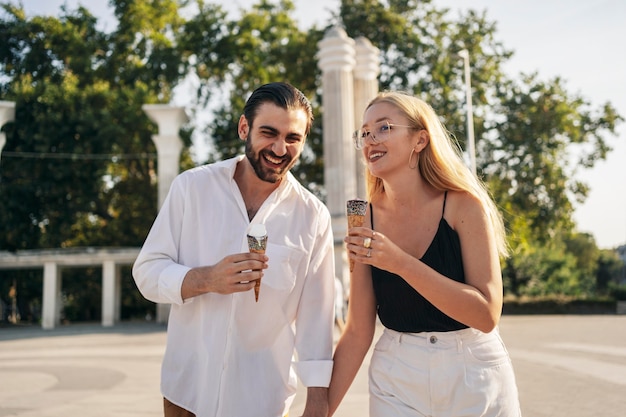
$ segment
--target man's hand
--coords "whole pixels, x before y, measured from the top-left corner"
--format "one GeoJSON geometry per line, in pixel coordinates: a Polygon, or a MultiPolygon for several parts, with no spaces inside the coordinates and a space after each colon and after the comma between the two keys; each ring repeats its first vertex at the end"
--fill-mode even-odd
{"type": "Polygon", "coordinates": [[[327,417],[328,413],[328,388],[324,387],[307,387],[307,398],[304,413],[303,411],[302,417],[327,417]]]}
{"type": "Polygon", "coordinates": [[[183,300],[199,295],[211,292],[222,294],[229,294],[247,291],[254,287],[254,281],[263,277],[263,270],[267,268],[268,257],[263,254],[245,252],[227,256],[215,265],[192,268],[186,275],[182,284],[181,293],[183,300]]]}

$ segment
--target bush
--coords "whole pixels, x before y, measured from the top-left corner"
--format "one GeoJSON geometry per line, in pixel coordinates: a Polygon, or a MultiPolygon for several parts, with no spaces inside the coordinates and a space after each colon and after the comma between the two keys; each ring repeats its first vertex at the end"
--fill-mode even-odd
{"type": "Polygon", "coordinates": [[[616,308],[614,299],[610,298],[594,298],[584,299],[572,297],[558,296],[546,296],[544,297],[509,297],[505,298],[503,308],[503,314],[519,315],[530,314],[615,314],[616,308]]]}
{"type": "Polygon", "coordinates": [[[612,298],[618,301],[626,301],[626,284],[617,284],[613,283],[609,285],[609,293],[612,298]]]}

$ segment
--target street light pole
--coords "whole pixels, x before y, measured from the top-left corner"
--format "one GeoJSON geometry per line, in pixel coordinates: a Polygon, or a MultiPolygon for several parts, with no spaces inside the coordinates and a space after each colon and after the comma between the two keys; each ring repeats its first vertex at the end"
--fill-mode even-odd
{"type": "Polygon", "coordinates": [[[475,141],[474,136],[473,115],[470,71],[469,54],[468,50],[464,49],[457,54],[464,59],[465,84],[467,117],[467,128],[468,150],[470,161],[470,166],[473,173],[476,174],[476,162],[475,141]]]}

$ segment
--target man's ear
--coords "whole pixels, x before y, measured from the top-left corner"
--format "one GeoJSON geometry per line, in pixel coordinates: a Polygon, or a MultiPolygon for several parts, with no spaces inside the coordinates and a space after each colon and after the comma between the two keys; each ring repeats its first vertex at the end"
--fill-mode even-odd
{"type": "Polygon", "coordinates": [[[246,118],[244,115],[241,115],[238,124],[238,133],[239,137],[241,140],[246,141],[248,136],[250,127],[246,118]]]}

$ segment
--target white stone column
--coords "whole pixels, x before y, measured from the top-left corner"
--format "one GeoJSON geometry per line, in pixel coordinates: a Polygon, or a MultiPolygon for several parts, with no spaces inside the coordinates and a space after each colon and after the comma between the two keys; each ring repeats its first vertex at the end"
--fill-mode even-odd
{"type": "Polygon", "coordinates": [[[327,194],[326,204],[331,214],[335,245],[336,276],[345,282],[349,276],[348,264],[343,239],[347,231],[346,200],[357,197],[355,155],[351,135],[355,124],[354,109],[353,71],[355,63],[354,40],[348,37],[345,31],[339,27],[334,27],[328,31],[318,45],[318,65],[322,72],[323,109],[324,181],[327,194]]]}
{"type": "MultiPolygon", "coordinates": [[[[7,123],[13,121],[15,116],[15,102],[5,101],[0,100],[0,129],[7,123]]],[[[4,132],[0,132],[0,159],[3,148],[6,143],[6,135],[4,132]]]]}
{"type": "Polygon", "coordinates": [[[122,303],[121,296],[122,290],[121,292],[122,266],[116,263],[115,268],[115,272],[114,295],[114,323],[117,323],[121,321],[121,307],[122,303]]]}
{"type": "Polygon", "coordinates": [[[60,316],[59,311],[61,306],[60,301],[61,280],[59,276],[59,266],[54,262],[47,262],[44,264],[42,314],[42,328],[47,330],[55,328],[60,322],[60,316]]]}
{"type": "MultiPolygon", "coordinates": [[[[380,50],[372,45],[370,41],[364,37],[359,37],[355,40],[356,62],[354,70],[354,102],[355,120],[354,131],[361,126],[363,113],[368,103],[379,91],[378,75],[380,74],[380,50]]],[[[366,198],[366,188],[364,170],[365,168],[361,150],[355,150],[356,154],[356,184],[358,197],[362,198],[366,198]]]]}
{"type": "Polygon", "coordinates": [[[115,322],[115,277],[116,267],[115,262],[111,260],[103,261],[102,268],[102,292],[101,313],[102,315],[101,320],[102,326],[107,327],[113,326],[115,322]]]}
{"type": "Polygon", "coordinates": [[[172,182],[179,172],[180,160],[180,155],[183,147],[183,143],[178,134],[182,125],[188,121],[184,108],[161,104],[154,104],[150,105],[143,105],[142,108],[149,118],[158,125],[158,134],[152,136],[152,139],[155,144],[157,149],[158,185],[158,207],[161,207],[172,182]]]}
{"type": "MultiPolygon", "coordinates": [[[[172,182],[179,172],[180,160],[180,156],[183,145],[178,133],[182,125],[188,121],[188,118],[183,107],[176,107],[164,104],[157,104],[147,105],[141,107],[151,120],[157,124],[159,133],[151,136],[157,148],[158,158],[157,162],[158,170],[158,207],[160,209],[166,197],[172,182]]],[[[169,314],[170,304],[157,304],[156,320],[160,323],[166,323],[169,314]]]]}

